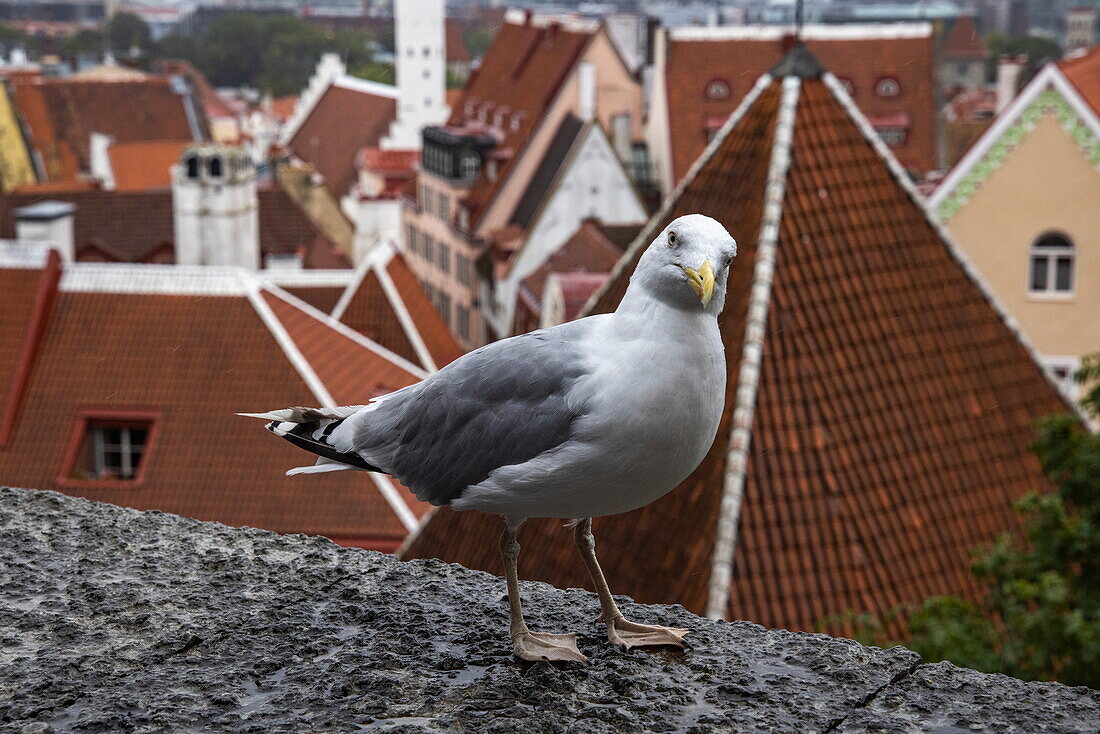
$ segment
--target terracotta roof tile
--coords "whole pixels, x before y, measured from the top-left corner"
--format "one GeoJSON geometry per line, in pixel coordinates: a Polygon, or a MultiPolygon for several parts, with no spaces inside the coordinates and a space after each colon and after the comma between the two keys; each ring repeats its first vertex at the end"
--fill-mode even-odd
{"type": "Polygon", "coordinates": [[[442,318],[435,309],[401,253],[392,252],[383,264],[370,261],[363,264],[364,276],[350,286],[355,290],[346,296],[349,300],[339,316],[340,321],[410,361],[426,369],[431,369],[417,352],[405,322],[397,309],[401,307],[408,315],[416,334],[423,344],[436,368],[441,368],[464,353],[442,318]],[[383,276],[389,280],[400,303],[396,305],[382,282],[383,276]]]}
{"type": "Polygon", "coordinates": [[[116,190],[121,191],[139,191],[168,188],[171,184],[171,167],[179,161],[183,151],[192,141],[142,141],[112,144],[107,148],[116,190]]]}
{"type": "Polygon", "coordinates": [[[173,91],[169,77],[148,76],[145,80],[110,82],[63,79],[39,79],[15,84],[15,101],[28,125],[32,146],[42,155],[49,180],[74,180],[77,172],[89,170],[89,140],[93,131],[109,135],[118,142],[165,140],[190,140],[206,136],[205,119],[200,113],[196,119],[199,129],[193,129],[186,107],[190,97],[173,91]]]}
{"type": "Polygon", "coordinates": [[[458,126],[478,120],[479,113],[485,109],[487,123],[491,123],[494,111],[505,111],[510,121],[500,128],[498,150],[510,150],[513,155],[500,163],[497,179],[490,181],[486,170],[482,170],[466,197],[473,221],[477,219],[509,173],[557,92],[592,37],[592,33],[552,24],[548,26],[505,23],[497,33],[480,66],[466,85],[462,101],[454,106],[449,124],[458,126]],[[518,112],[517,124],[511,124],[512,115],[518,112]]]}
{"type": "Polygon", "coordinates": [[[289,143],[289,147],[298,157],[312,164],[325,180],[334,194],[341,197],[357,179],[355,156],[363,147],[376,147],[388,132],[391,124],[396,118],[396,99],[341,86],[337,83],[327,89],[289,143]]]}
{"type": "Polygon", "coordinates": [[[1100,46],[1094,46],[1085,53],[1058,62],[1059,67],[1072,84],[1098,115],[1100,115],[1100,46]]]}
{"type": "MultiPolygon", "coordinates": [[[[1068,408],[1028,353],[824,83],[808,78],[799,92],[766,328],[727,615],[791,629],[809,629],[829,615],[862,610],[882,612],[901,602],[916,602],[931,594],[958,593],[974,598],[979,590],[969,571],[972,549],[1017,526],[1011,503],[1023,493],[1047,486],[1029,446],[1033,419],[1068,408]]],[[[637,512],[596,520],[602,563],[616,590],[645,602],[678,602],[699,613],[706,606],[720,499],[723,491],[732,419],[780,87],[771,83],[655,224],[657,228],[679,215],[697,211],[718,218],[741,243],[730,279],[728,303],[719,321],[729,363],[726,407],[717,440],[697,471],[668,496],[637,512]]],[[[408,550],[407,557],[438,557],[499,573],[499,518],[443,510],[436,512],[408,550]]],[[[587,585],[585,572],[558,521],[533,521],[524,527],[521,574],[563,586],[587,585]]],[[[596,307],[611,310],[621,297],[638,253],[632,251],[596,307]]]]}
{"type": "Polygon", "coordinates": [[[963,14],[954,22],[944,42],[942,54],[948,59],[984,59],[988,54],[988,50],[975,25],[972,17],[963,14]]]}
{"type": "MultiPolygon", "coordinates": [[[[143,509],[157,509],[235,525],[248,525],[286,532],[321,534],[368,547],[393,549],[407,531],[367,474],[348,472],[305,478],[285,478],[282,471],[309,459],[301,451],[263,431],[258,423],[232,415],[237,410],[263,410],[318,402],[247,295],[187,294],[180,292],[126,293],[68,285],[70,276],[79,281],[90,266],[77,265],[63,279],[9,445],[0,448],[0,481],[6,484],[52,490],[143,509]],[[156,414],[156,433],[140,485],[75,483],[63,479],[66,456],[80,417],[88,411],[107,413],[138,411],[156,414]]],[[[317,318],[279,296],[265,293],[266,302],[277,312],[288,332],[299,338],[306,359],[335,360],[313,364],[335,397],[347,403],[363,403],[378,386],[398,386],[415,380],[408,373],[338,333],[327,319],[317,318]]],[[[0,300],[6,313],[25,307],[27,272],[0,271],[0,284],[0,300]]],[[[0,369],[11,363],[8,319],[0,325],[0,369]]],[[[147,271],[124,265],[126,282],[141,281],[147,271]]],[[[228,277],[213,270],[190,276],[194,282],[228,277]]],[[[426,508],[413,500],[411,510],[418,514],[426,508]]],[[[172,267],[170,278],[185,277],[172,267]]]]}
{"type": "MultiPolygon", "coordinates": [[[[855,101],[866,115],[878,115],[906,112],[911,120],[904,144],[893,150],[903,165],[924,172],[934,167],[935,143],[935,100],[932,39],[931,35],[917,38],[807,39],[807,45],[836,76],[850,83],[855,101]],[[896,97],[879,97],[875,92],[876,85],[883,77],[893,77],[899,82],[900,92],[896,97]],[[876,59],[874,64],[866,63],[869,58],[876,59]]],[[[678,182],[707,145],[707,119],[726,119],[761,75],[779,61],[783,50],[780,42],[775,40],[678,40],[674,37],[669,40],[666,82],[674,179],[678,182]],[[708,84],[716,80],[727,82],[729,93],[727,98],[709,99],[704,95],[708,84]]]]}
{"type": "Polygon", "coordinates": [[[463,37],[463,26],[454,20],[448,19],[445,24],[445,47],[446,61],[449,63],[460,63],[471,61],[471,56],[463,37]]]}
{"type": "Polygon", "coordinates": [[[4,317],[0,321],[0,417],[10,395],[11,385],[21,353],[26,333],[30,323],[31,311],[41,274],[41,270],[21,269],[0,269],[0,294],[4,294],[4,317]]]}

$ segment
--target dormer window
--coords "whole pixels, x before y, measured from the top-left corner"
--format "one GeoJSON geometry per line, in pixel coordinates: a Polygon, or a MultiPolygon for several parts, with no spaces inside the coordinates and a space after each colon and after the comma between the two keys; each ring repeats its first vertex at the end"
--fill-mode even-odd
{"type": "Polygon", "coordinates": [[[127,485],[139,484],[147,466],[155,432],[156,416],[152,414],[132,413],[90,413],[79,418],[60,481],[62,483],[100,486],[104,483],[127,485]]]}
{"type": "Polygon", "coordinates": [[[901,91],[899,82],[896,78],[890,77],[883,77],[875,84],[875,94],[880,97],[894,97],[899,95],[901,91]]]}
{"type": "Polygon", "coordinates": [[[718,100],[730,98],[730,86],[726,81],[719,79],[714,79],[707,83],[705,90],[705,96],[707,99],[718,100]]]}

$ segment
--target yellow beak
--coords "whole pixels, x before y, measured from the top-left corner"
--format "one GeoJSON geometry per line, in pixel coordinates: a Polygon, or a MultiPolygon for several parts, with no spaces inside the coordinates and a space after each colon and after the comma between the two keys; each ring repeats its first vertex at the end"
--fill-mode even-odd
{"type": "Polygon", "coordinates": [[[714,289],[715,281],[714,271],[709,261],[705,261],[698,271],[692,268],[681,266],[688,278],[688,283],[696,294],[704,309],[708,306],[712,298],[714,289]]]}

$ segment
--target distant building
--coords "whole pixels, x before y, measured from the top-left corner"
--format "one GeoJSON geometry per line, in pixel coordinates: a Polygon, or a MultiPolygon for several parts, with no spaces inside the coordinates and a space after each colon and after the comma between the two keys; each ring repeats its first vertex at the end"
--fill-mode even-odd
{"type": "Polygon", "coordinates": [[[976,89],[986,85],[986,64],[988,56],[988,50],[980,35],[972,17],[964,15],[955,20],[944,38],[940,51],[937,72],[938,81],[942,90],[976,89]]]}
{"type": "Polygon", "coordinates": [[[341,472],[305,479],[283,476],[287,468],[310,462],[307,455],[266,433],[259,422],[235,416],[237,411],[262,411],[293,405],[357,404],[420,380],[426,372],[254,274],[238,268],[137,265],[64,265],[48,248],[0,246],[0,466],[0,483],[49,490],[142,509],[156,509],[229,524],[328,536],[342,544],[393,551],[428,508],[385,475],[341,472]],[[212,487],[232,487],[232,491],[211,491],[212,487]]]}
{"type": "Polygon", "coordinates": [[[1088,54],[1046,66],[1000,114],[930,197],[930,205],[944,222],[975,267],[1036,345],[1046,366],[1070,394],[1076,389],[1071,378],[1082,355],[1100,350],[1100,218],[1100,104],[1100,48],[1088,54]]]}
{"type": "Polygon", "coordinates": [[[1076,7],[1067,9],[1065,17],[1066,30],[1064,50],[1068,55],[1078,50],[1085,49],[1093,45],[1096,37],[1096,29],[1097,11],[1095,7],[1076,7]]]}
{"type": "MultiPolygon", "coordinates": [[[[845,612],[882,612],[935,595],[956,594],[975,599],[986,591],[970,572],[973,549],[1019,527],[1012,502],[1027,493],[1049,486],[1028,447],[1033,440],[1031,420],[1069,408],[991,294],[930,217],[905,173],[844,89],[845,85],[800,47],[752,90],[661,210],[646,224],[586,313],[605,313],[617,307],[640,255],[654,236],[679,215],[699,212],[719,219],[740,242],[720,323],[727,361],[726,409],[713,446],[700,467],[671,494],[633,513],[596,519],[605,572],[620,584],[615,590],[643,602],[675,602],[713,617],[754,620],[767,626],[809,631],[845,612]]],[[[500,518],[444,509],[432,514],[402,553],[405,558],[438,558],[493,572],[500,570],[494,540],[500,533],[500,518]]],[[[568,587],[588,584],[560,521],[531,520],[523,527],[520,575],[568,587]]]]}
{"type": "MultiPolygon", "coordinates": [[[[654,53],[654,70],[647,128],[648,149],[656,178],[664,192],[672,189],[719,131],[756,79],[781,57],[790,42],[790,28],[775,26],[727,26],[706,28],[675,28],[657,31],[654,53]]],[[[921,174],[936,167],[936,106],[932,25],[927,23],[897,23],[877,25],[806,25],[801,32],[807,46],[833,70],[880,135],[906,168],[921,174]]]]}
{"type": "Polygon", "coordinates": [[[406,210],[404,241],[411,265],[463,345],[473,346],[510,331],[517,279],[496,295],[498,254],[507,252],[509,258],[533,241],[541,254],[532,257],[531,268],[563,242],[587,216],[603,213],[620,224],[639,220],[645,216],[622,163],[631,160],[642,133],[642,89],[602,25],[587,21],[563,21],[512,11],[499,32],[446,126],[425,128],[414,206],[406,210]],[[592,169],[594,175],[585,192],[572,167],[580,155],[592,169]],[[538,238],[528,237],[539,226],[547,228],[538,238]]]}

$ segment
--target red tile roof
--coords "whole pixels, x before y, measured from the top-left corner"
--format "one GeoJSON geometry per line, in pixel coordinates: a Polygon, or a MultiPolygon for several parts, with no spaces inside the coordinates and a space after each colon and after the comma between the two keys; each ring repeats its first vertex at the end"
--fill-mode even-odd
{"type": "Polygon", "coordinates": [[[285,121],[289,119],[293,113],[298,103],[298,95],[289,95],[275,98],[271,102],[271,113],[280,121],[285,121]]]}
{"type": "Polygon", "coordinates": [[[342,196],[357,179],[356,155],[363,147],[376,147],[388,132],[391,124],[396,118],[396,98],[371,93],[356,87],[342,86],[339,80],[326,90],[290,140],[289,146],[295,155],[314,166],[335,195],[342,196]]]}
{"type": "Polygon", "coordinates": [[[988,55],[988,50],[977,29],[972,18],[966,15],[962,15],[954,22],[944,42],[942,53],[945,59],[985,59],[988,55]]]}
{"type": "MultiPolygon", "coordinates": [[[[923,172],[931,169],[935,162],[935,91],[933,73],[933,48],[931,35],[895,38],[883,37],[828,39],[816,39],[809,33],[807,45],[835,75],[849,83],[857,105],[867,116],[906,112],[911,122],[902,145],[893,150],[904,166],[923,172]],[[885,77],[896,78],[901,91],[896,97],[881,97],[875,94],[875,86],[885,77]]],[[[679,181],[707,145],[708,119],[727,118],[761,75],[780,59],[783,49],[781,40],[735,38],[719,40],[678,39],[674,30],[668,42],[666,73],[667,102],[674,180],[679,181]],[[705,91],[712,81],[724,81],[730,89],[727,98],[708,99],[705,91]]]]}
{"type": "Polygon", "coordinates": [[[497,177],[491,181],[486,170],[482,170],[465,198],[475,223],[509,173],[560,88],[595,33],[552,24],[546,25],[505,23],[497,33],[480,66],[467,83],[462,99],[453,107],[449,124],[457,126],[478,121],[484,111],[484,122],[492,123],[494,111],[505,111],[509,121],[497,130],[499,143],[495,151],[510,151],[511,155],[500,163],[497,177]],[[515,126],[510,122],[516,112],[520,113],[515,126]]]}
{"type": "MultiPolygon", "coordinates": [[[[411,384],[419,378],[383,357],[361,337],[349,338],[338,324],[261,285],[259,296],[251,297],[239,271],[147,266],[75,266],[64,274],[10,443],[0,448],[0,483],[46,489],[144,509],[156,509],[232,524],[325,535],[369,547],[392,549],[408,530],[368,475],[352,471],[305,478],[285,478],[284,469],[308,462],[309,456],[266,433],[258,422],[235,416],[234,412],[319,403],[287,349],[298,350],[336,400],[361,404],[379,389],[411,384]],[[140,412],[156,415],[156,437],[149,451],[140,484],[77,482],[65,479],[66,459],[79,419],[88,411],[111,414],[140,412]],[[284,328],[294,342],[289,348],[277,334],[284,328]]],[[[0,323],[0,368],[6,390],[12,343],[19,340],[18,324],[26,321],[27,292],[38,271],[0,270],[0,303],[6,314],[16,308],[21,317],[0,323]]],[[[419,515],[426,507],[404,496],[412,512],[419,515]]]]}
{"type": "MultiPolygon", "coordinates": [[[[1048,486],[1029,447],[1034,418],[1068,409],[1028,350],[999,315],[990,298],[969,275],[906,185],[901,183],[825,82],[807,77],[795,99],[788,173],[769,183],[782,85],[774,80],[759,96],[674,200],[652,222],[654,232],[676,216],[697,212],[719,219],[741,243],[730,278],[728,302],[719,320],[729,363],[726,408],[715,444],[699,469],[671,494],[632,514],[596,519],[601,561],[616,590],[644,602],[678,602],[699,613],[707,607],[722,494],[744,476],[726,616],[792,629],[811,629],[824,618],[852,610],[882,611],[935,594],[960,593],[974,598],[980,591],[970,572],[971,550],[1018,526],[1011,503],[1025,493],[1048,486]],[[762,357],[754,402],[738,404],[742,358],[760,353],[745,349],[749,296],[767,294],[762,357]],[[771,289],[754,282],[766,189],[782,192],[771,289]],[[735,405],[756,411],[739,417],[751,428],[743,476],[726,460],[738,447],[731,430],[735,405]]],[[[433,514],[405,556],[436,557],[499,573],[499,518],[444,509],[433,514]]],[[[532,521],[523,527],[520,575],[568,587],[589,583],[560,521],[532,521]]],[[[641,250],[630,251],[595,307],[598,312],[615,308],[641,250]]]]}
{"type": "Polygon", "coordinates": [[[1100,116],[1100,46],[1094,46],[1086,52],[1058,62],[1060,69],[1096,113],[1100,116]]]}
{"type": "MultiPolygon", "coordinates": [[[[590,273],[608,273],[622,255],[622,249],[609,239],[598,222],[586,220],[578,228],[547,261],[523,281],[522,288],[529,291],[537,301],[541,301],[545,282],[551,273],[585,272],[590,273]]],[[[637,232],[640,226],[633,227],[617,228],[637,232]]]]}
{"type": "Polygon", "coordinates": [[[174,91],[168,77],[150,76],[143,80],[110,82],[63,79],[39,79],[14,83],[15,103],[28,127],[31,146],[42,156],[48,180],[74,180],[79,172],[89,170],[89,140],[93,131],[108,135],[118,142],[165,140],[189,140],[208,136],[201,109],[191,123],[186,107],[191,97],[174,91]]]}
{"type": "Polygon", "coordinates": [[[570,321],[576,318],[588,300],[608,279],[608,272],[564,272],[553,274],[561,291],[564,309],[564,321],[570,321]]]}
{"type": "Polygon", "coordinates": [[[383,250],[370,254],[360,266],[358,276],[343,297],[343,302],[332,312],[339,320],[411,362],[429,371],[442,367],[461,356],[464,352],[442,318],[435,309],[402,255],[391,250],[385,245],[379,245],[383,250]],[[422,354],[420,344],[427,353],[422,354]]]}
{"type": "Polygon", "coordinates": [[[463,37],[463,28],[458,22],[448,19],[445,23],[445,54],[447,63],[468,63],[472,59],[463,37]]]}
{"type": "Polygon", "coordinates": [[[125,143],[114,143],[107,148],[116,190],[121,191],[140,191],[167,188],[171,185],[171,167],[179,161],[183,151],[192,142],[187,140],[180,141],[140,141],[125,143]]]}
{"type": "Polygon", "coordinates": [[[375,147],[366,147],[359,152],[359,164],[362,169],[380,173],[413,173],[420,161],[420,150],[392,150],[375,147]]]}

